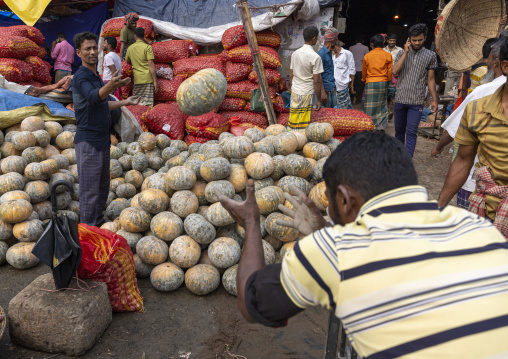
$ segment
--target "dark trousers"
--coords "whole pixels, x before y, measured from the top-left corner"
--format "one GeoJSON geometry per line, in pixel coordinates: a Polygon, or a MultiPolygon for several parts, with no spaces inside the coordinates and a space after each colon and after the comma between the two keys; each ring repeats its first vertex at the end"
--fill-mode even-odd
{"type": "Polygon", "coordinates": [[[365,84],[362,80],[362,71],[358,71],[360,72],[356,72],[355,79],[353,85],[355,92],[355,94],[351,97],[355,97],[357,101],[360,100],[361,102],[365,86],[365,84]]]}
{"type": "Polygon", "coordinates": [[[80,142],[75,145],[79,184],[80,222],[93,226],[101,225],[104,221],[103,214],[104,208],[108,198],[110,181],[110,153],[109,148],[101,152],[86,142],[80,142]]]}
{"type": "Polygon", "coordinates": [[[404,144],[412,158],[416,147],[418,126],[421,120],[423,105],[408,105],[399,103],[395,103],[394,110],[395,137],[404,144]]]}

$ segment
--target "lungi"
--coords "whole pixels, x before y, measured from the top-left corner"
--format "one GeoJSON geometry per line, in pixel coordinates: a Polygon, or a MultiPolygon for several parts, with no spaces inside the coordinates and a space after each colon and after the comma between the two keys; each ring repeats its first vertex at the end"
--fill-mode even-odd
{"type": "Polygon", "coordinates": [[[291,93],[291,97],[290,114],[288,125],[288,129],[293,130],[301,130],[306,128],[310,123],[313,105],[313,99],[314,95],[299,95],[295,93],[291,93]]]}
{"type": "Polygon", "coordinates": [[[365,100],[364,105],[365,113],[371,117],[375,126],[375,130],[384,130],[388,125],[388,112],[387,101],[388,91],[387,93],[388,86],[388,82],[371,82],[366,84],[365,91],[365,100]]]}
{"type": "Polygon", "coordinates": [[[461,188],[458,192],[457,195],[457,207],[462,208],[468,210],[469,208],[470,203],[469,199],[472,193],[466,190],[461,188]]]}
{"type": "Polygon", "coordinates": [[[339,91],[335,92],[337,93],[337,107],[335,108],[342,109],[353,109],[352,104],[350,97],[349,88],[339,91]]]}
{"type": "Polygon", "coordinates": [[[133,95],[135,96],[139,96],[140,98],[138,105],[142,105],[152,107],[154,106],[154,84],[152,83],[147,83],[145,84],[135,84],[133,87],[133,95]]]}

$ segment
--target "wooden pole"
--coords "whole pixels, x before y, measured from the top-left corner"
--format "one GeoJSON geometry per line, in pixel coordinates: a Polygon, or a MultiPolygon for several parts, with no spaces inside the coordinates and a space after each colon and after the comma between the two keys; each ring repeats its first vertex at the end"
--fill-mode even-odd
{"type": "Polygon", "coordinates": [[[269,123],[272,124],[277,124],[277,120],[271,99],[267,80],[264,67],[255,32],[254,31],[248,6],[246,0],[238,0],[237,5],[241,13],[242,21],[251,51],[253,59],[253,66],[258,78],[259,84],[269,123]]]}

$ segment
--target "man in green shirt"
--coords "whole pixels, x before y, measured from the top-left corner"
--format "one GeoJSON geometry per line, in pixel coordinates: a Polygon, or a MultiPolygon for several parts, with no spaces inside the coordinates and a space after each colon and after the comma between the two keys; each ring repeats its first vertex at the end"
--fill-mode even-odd
{"type": "Polygon", "coordinates": [[[133,69],[134,81],[133,92],[134,96],[139,96],[140,100],[139,104],[142,105],[153,107],[154,103],[154,93],[157,92],[158,88],[156,73],[154,63],[154,56],[152,47],[144,42],[144,28],[136,28],[134,32],[136,41],[128,48],[125,59],[126,62],[131,64],[133,69]]]}
{"type": "Polygon", "coordinates": [[[134,13],[130,13],[125,16],[125,25],[122,29],[120,33],[120,40],[121,44],[120,51],[120,55],[122,59],[125,57],[125,52],[131,44],[132,45],[136,40],[135,39],[134,30],[136,29],[139,18],[138,14],[134,13]]]}

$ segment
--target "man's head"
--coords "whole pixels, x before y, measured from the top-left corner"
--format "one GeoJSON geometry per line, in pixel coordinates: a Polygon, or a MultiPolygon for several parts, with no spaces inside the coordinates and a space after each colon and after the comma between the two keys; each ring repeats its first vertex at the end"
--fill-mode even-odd
{"type": "Polygon", "coordinates": [[[143,40],[145,35],[145,32],[143,28],[139,27],[134,30],[135,39],[136,38],[138,40],[143,40]]]}
{"type": "Polygon", "coordinates": [[[354,135],[339,146],[332,154],[326,162],[323,169],[323,174],[326,184],[326,192],[329,202],[329,215],[336,224],[344,225],[355,220],[361,207],[369,200],[385,192],[406,186],[417,185],[417,175],[410,155],[405,147],[397,140],[383,133],[377,132],[362,132],[354,135]]]}
{"type": "Polygon", "coordinates": [[[58,32],[57,38],[61,41],[62,41],[66,40],[66,36],[65,33],[61,32],[59,34],[58,32]]]}
{"type": "Polygon", "coordinates": [[[414,51],[418,51],[423,47],[427,37],[428,31],[427,25],[422,23],[420,23],[412,26],[409,30],[409,37],[411,44],[412,47],[414,51]]]}
{"type": "Polygon", "coordinates": [[[338,31],[337,29],[333,27],[328,27],[330,28],[326,28],[325,31],[324,40],[325,44],[329,44],[333,46],[331,47],[334,47],[338,39],[338,31]]]}
{"type": "Polygon", "coordinates": [[[356,43],[359,44],[357,43],[363,44],[364,42],[364,40],[362,36],[358,36],[356,39],[356,43]]]}
{"type": "Polygon", "coordinates": [[[488,68],[488,72],[485,79],[486,82],[489,82],[498,77],[502,75],[500,64],[500,54],[502,41],[498,39],[499,40],[492,44],[490,53],[488,57],[485,62],[488,68]]]}
{"type": "Polygon", "coordinates": [[[319,34],[319,31],[316,26],[309,26],[304,29],[303,34],[304,39],[305,43],[310,45],[313,46],[317,43],[319,34]]]}
{"type": "Polygon", "coordinates": [[[106,52],[110,52],[115,50],[117,46],[117,41],[115,37],[109,36],[104,38],[103,50],[106,52]]]}
{"type": "Polygon", "coordinates": [[[482,50],[483,62],[486,62],[491,52],[492,48],[492,46],[500,39],[496,38],[488,38],[490,39],[486,40],[483,46],[482,50]]]}
{"type": "Polygon", "coordinates": [[[97,37],[96,35],[90,32],[83,32],[75,35],[73,40],[75,45],[77,54],[81,59],[84,64],[91,66],[95,66],[97,63],[98,54],[97,37]]]}
{"type": "Polygon", "coordinates": [[[133,12],[126,15],[125,18],[124,24],[133,30],[136,29],[138,20],[139,20],[139,15],[136,13],[133,12]]]}
{"type": "Polygon", "coordinates": [[[500,47],[500,58],[499,58],[501,69],[503,74],[506,75],[508,74],[508,38],[501,38],[499,44],[495,44],[500,47]]]}
{"type": "Polygon", "coordinates": [[[378,34],[371,37],[370,41],[372,48],[380,48],[384,46],[384,38],[382,35],[378,34]]]}
{"type": "Polygon", "coordinates": [[[390,48],[394,48],[396,45],[397,40],[397,36],[395,34],[391,33],[392,34],[388,34],[386,38],[388,45],[390,48]]]}

